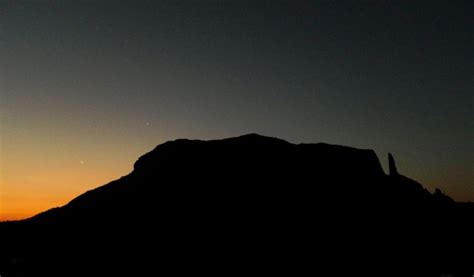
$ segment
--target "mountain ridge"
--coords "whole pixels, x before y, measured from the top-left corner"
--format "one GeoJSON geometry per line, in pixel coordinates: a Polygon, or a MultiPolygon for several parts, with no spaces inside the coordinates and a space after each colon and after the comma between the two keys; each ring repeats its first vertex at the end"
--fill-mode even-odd
{"type": "MultiPolygon", "coordinates": [[[[63,264],[71,268],[79,268],[77,272],[67,272],[72,276],[96,272],[121,274],[124,267],[131,271],[147,272],[153,268],[159,255],[162,268],[178,268],[184,272],[225,270],[236,268],[244,272],[254,266],[277,272],[293,272],[297,265],[303,272],[323,268],[329,262],[339,261],[357,268],[362,267],[367,274],[379,273],[362,261],[366,259],[392,269],[406,269],[435,273],[471,272],[470,255],[463,255],[464,248],[474,245],[470,234],[474,231],[470,219],[474,214],[473,205],[456,202],[438,190],[433,193],[426,190],[422,185],[398,172],[393,155],[389,155],[389,174],[385,174],[375,151],[322,143],[314,144],[293,144],[280,139],[249,134],[238,137],[210,141],[180,139],[163,143],[139,158],[129,174],[78,196],[64,206],[46,211],[26,220],[0,224],[0,235],[9,239],[1,246],[8,250],[0,253],[0,268],[2,276],[33,276],[39,272],[60,276],[61,272],[54,264],[63,264]],[[305,254],[308,247],[333,254],[314,260],[305,254]],[[156,249],[157,256],[148,256],[139,249],[144,246],[156,249]],[[82,261],[81,251],[88,253],[88,261],[82,261]],[[406,253],[402,258],[395,256],[401,251],[406,253]],[[369,250],[362,255],[359,249],[369,250]]],[[[352,267],[331,268],[333,273],[340,273],[352,267]]]]}

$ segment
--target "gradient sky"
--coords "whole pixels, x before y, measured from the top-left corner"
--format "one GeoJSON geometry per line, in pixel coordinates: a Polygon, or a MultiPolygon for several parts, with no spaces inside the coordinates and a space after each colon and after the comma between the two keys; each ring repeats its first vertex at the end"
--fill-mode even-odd
{"type": "Polygon", "coordinates": [[[253,132],[283,138],[293,142],[324,142],[374,149],[386,169],[387,151],[394,154],[400,172],[419,181],[432,191],[436,186],[459,201],[474,201],[473,118],[474,58],[473,1],[220,1],[142,1],[0,0],[0,220],[23,218],[52,207],[62,205],[81,193],[129,173],[135,160],[164,141],[177,138],[220,138],[253,132]]]}

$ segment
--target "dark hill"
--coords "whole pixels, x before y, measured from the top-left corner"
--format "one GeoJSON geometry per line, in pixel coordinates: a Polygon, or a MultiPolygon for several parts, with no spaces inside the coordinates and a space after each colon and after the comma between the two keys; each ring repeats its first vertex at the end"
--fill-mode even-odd
{"type": "Polygon", "coordinates": [[[374,151],[327,144],[292,144],[282,140],[252,134],[229,139],[206,141],[180,139],[159,145],[152,151],[139,158],[130,174],[79,196],[63,207],[53,209],[26,220],[0,224],[0,276],[58,276],[169,275],[197,274],[214,275],[268,273],[297,274],[306,273],[338,276],[343,273],[386,276],[397,273],[407,276],[418,274],[437,276],[441,274],[472,273],[474,268],[472,251],[474,230],[472,224],[474,209],[472,204],[456,202],[438,190],[432,194],[415,181],[397,173],[394,159],[390,154],[390,175],[385,174],[374,151]]]}

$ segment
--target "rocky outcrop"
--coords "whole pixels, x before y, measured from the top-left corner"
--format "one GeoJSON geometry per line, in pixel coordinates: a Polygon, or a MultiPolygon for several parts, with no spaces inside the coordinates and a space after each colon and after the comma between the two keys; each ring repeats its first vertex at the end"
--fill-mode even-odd
{"type": "Polygon", "coordinates": [[[392,155],[391,153],[388,154],[389,168],[389,175],[392,176],[396,176],[398,175],[398,171],[396,165],[395,160],[392,155]]]}

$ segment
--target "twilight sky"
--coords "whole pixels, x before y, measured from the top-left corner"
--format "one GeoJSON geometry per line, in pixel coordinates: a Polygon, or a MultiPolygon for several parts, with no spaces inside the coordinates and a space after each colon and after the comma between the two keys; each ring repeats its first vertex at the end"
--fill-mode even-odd
{"type": "Polygon", "coordinates": [[[387,152],[394,154],[400,172],[419,181],[432,191],[436,186],[459,201],[474,201],[474,98],[474,7],[471,1],[277,1],[192,1],[144,1],[0,0],[0,220],[23,218],[52,207],[65,204],[78,194],[129,173],[135,160],[164,141],[179,138],[220,138],[252,132],[283,138],[293,142],[323,142],[375,149],[385,169],[387,152]]]}

